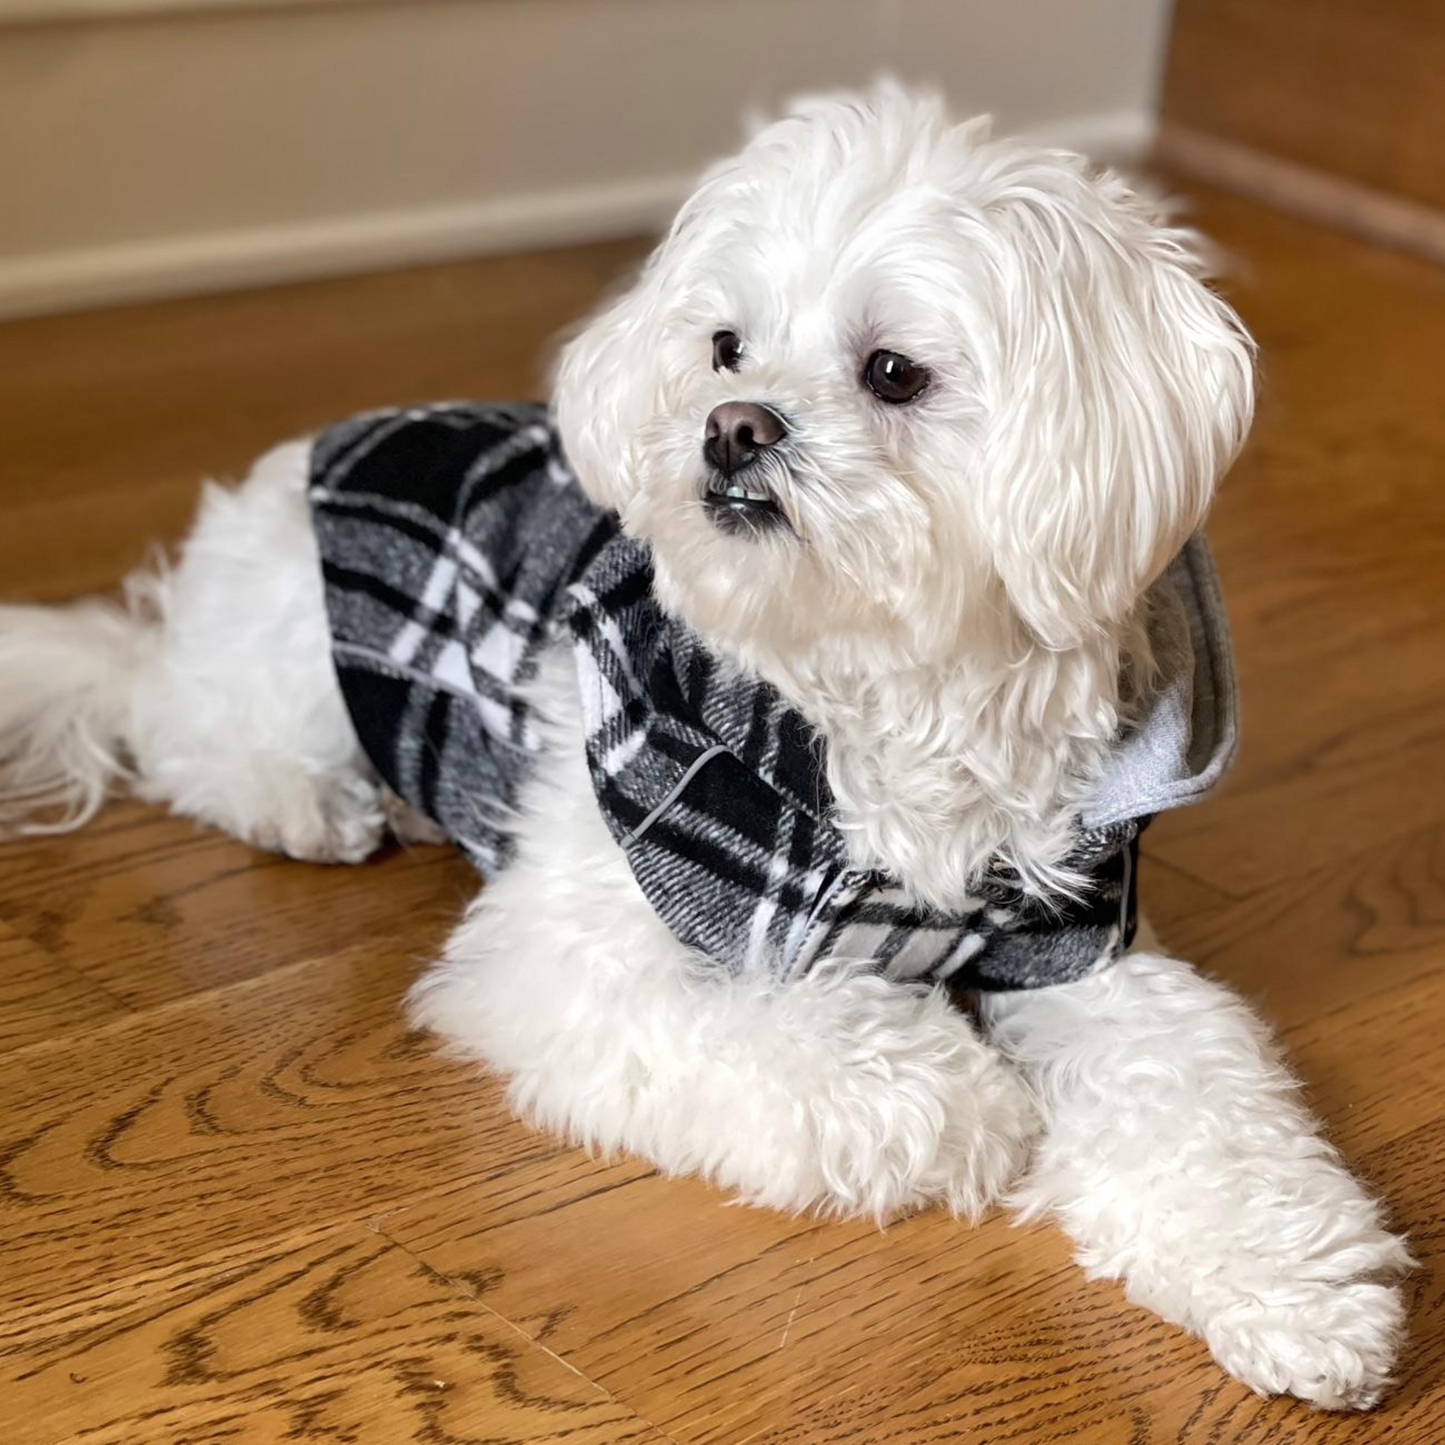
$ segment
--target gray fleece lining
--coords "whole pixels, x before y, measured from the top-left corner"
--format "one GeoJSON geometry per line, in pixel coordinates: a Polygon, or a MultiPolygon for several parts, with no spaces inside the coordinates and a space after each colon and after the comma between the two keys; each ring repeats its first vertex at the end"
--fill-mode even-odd
{"type": "Polygon", "coordinates": [[[1238,696],[1228,629],[1213,561],[1202,534],[1195,534],[1150,591],[1150,637],[1159,671],[1155,690],[1139,722],[1119,739],[1080,818],[1085,827],[1091,829],[1155,814],[1197,801],[1216,785],[1234,756],[1238,732],[1238,696]]]}

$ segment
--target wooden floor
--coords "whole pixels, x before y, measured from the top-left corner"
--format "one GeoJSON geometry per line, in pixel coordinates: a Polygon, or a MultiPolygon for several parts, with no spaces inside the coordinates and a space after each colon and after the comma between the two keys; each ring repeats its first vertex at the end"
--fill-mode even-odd
{"type": "MultiPolygon", "coordinates": [[[[1266,394],[1254,444],[1228,484],[1213,530],[1237,635],[1247,719],[1243,757],[1225,795],[1150,831],[1146,903],[1173,943],[1265,1004],[1346,1156],[1382,1190],[1419,1256],[1413,1348],[1396,1398],[1363,1423],[1257,1399],[1219,1374],[1200,1345],[1124,1302],[1117,1285],[1085,1282],[1052,1228],[960,1227],[935,1213],[880,1232],[732,1208],[703,1185],[659,1179],[635,1161],[597,1162],[513,1123],[495,1085],[405,1030],[398,1001],[473,887],[467,868],[442,850],[398,853],[358,869],[320,869],[272,858],[135,805],[115,805],[87,833],[0,849],[0,1441],[27,1442],[609,1442],[1434,1441],[1445,1437],[1445,517],[1445,272],[1213,196],[1199,214],[1240,259],[1232,290],[1262,344],[1266,394]]],[[[540,344],[637,252],[623,245],[0,327],[0,592],[54,599],[113,582],[152,538],[178,535],[202,472],[234,473],[271,441],[371,404],[414,398],[535,393],[540,344]]]]}

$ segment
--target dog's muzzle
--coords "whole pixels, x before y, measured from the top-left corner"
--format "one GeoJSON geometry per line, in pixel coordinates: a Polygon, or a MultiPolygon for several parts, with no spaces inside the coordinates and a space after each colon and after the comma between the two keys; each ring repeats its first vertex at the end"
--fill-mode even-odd
{"type": "Polygon", "coordinates": [[[710,472],[703,499],[713,521],[722,531],[753,534],[790,524],[763,476],[767,468],[759,464],[787,435],[786,426],[776,412],[760,404],[751,402],[726,402],[712,409],[704,428],[703,455],[710,472]]]}

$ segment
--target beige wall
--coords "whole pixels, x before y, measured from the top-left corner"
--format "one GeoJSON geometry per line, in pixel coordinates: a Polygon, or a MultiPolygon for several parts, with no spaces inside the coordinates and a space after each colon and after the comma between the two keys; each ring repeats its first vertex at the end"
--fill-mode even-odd
{"type": "Polygon", "coordinates": [[[13,21],[41,0],[0,0],[0,311],[22,311],[618,232],[665,215],[691,170],[738,135],[738,111],[798,89],[860,82],[882,69],[943,85],[962,110],[994,109],[1010,127],[1041,128],[1083,145],[1126,150],[1146,135],[1153,111],[1167,0],[412,0],[408,3],[231,5],[228,0],[140,0],[138,16],[115,15],[128,0],[56,0],[55,8],[109,14],[42,24],[13,21]]]}

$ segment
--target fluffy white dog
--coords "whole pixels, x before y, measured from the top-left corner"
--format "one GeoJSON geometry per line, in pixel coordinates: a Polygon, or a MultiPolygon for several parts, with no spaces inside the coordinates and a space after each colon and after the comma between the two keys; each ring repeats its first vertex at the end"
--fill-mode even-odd
{"type": "MultiPolygon", "coordinates": [[[[966,911],[1003,875],[1027,898],[1077,898],[1077,822],[1155,686],[1150,590],[1192,537],[1251,419],[1252,346],[1230,309],[1203,284],[1192,238],[1079,158],[990,137],[985,123],[950,126],[935,105],[886,88],[865,99],[806,102],[706,177],[633,288],[583,330],[562,356],[554,405],[562,452],[594,508],[648,550],[657,601],[740,686],[765,683],[825,749],[831,822],[852,866],[885,874],[909,908],[966,911]]],[[[1370,1407],[1385,1389],[1401,1335],[1403,1246],[1321,1136],[1258,1019],[1229,991],[1140,941],[1053,985],[984,991],[976,1027],[937,983],[983,942],[967,931],[946,966],[888,967],[839,949],[784,970],[766,928],[720,969],[662,917],[628,850],[650,819],[620,835],[603,816],[582,675],[557,641],[506,697],[477,705],[526,708],[524,751],[540,759],[495,829],[507,856],[412,997],[415,1017],[505,1074],[518,1110],[569,1137],[706,1177],[760,1205],[889,1216],[935,1203],[973,1218],[1005,1192],[1026,1216],[1056,1216],[1091,1275],[1122,1278],[1130,1298],[1205,1338],[1222,1367],[1259,1392],[1289,1392],[1324,1407],[1370,1407]]],[[[176,569],[131,581],[125,605],[0,609],[0,755],[11,824],[78,826],[122,778],[142,797],[302,859],[358,861],[407,813],[382,786],[337,682],[314,523],[318,442],[279,447],[235,490],[210,488],[176,569]]]]}

